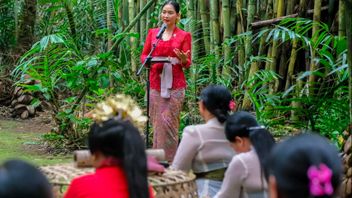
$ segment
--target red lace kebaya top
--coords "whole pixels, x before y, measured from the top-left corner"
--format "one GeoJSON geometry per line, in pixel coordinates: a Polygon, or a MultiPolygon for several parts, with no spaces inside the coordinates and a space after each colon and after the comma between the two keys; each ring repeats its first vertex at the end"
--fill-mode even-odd
{"type": "MultiPolygon", "coordinates": [[[[180,29],[176,27],[170,39],[166,41],[160,40],[157,45],[151,57],[177,57],[174,51],[175,47],[185,52],[190,51],[189,56],[187,60],[187,63],[183,65],[179,64],[173,65],[172,72],[173,76],[172,89],[178,89],[186,87],[186,82],[183,70],[183,68],[189,68],[191,64],[191,34],[180,29]]],[[[163,68],[163,63],[156,63],[152,65],[150,72],[150,85],[151,89],[154,89],[160,91],[160,76],[162,72],[163,68]]],[[[152,44],[156,43],[156,36],[160,28],[149,29],[145,43],[143,51],[141,55],[141,59],[142,63],[143,63],[152,48],[152,44]]]]}
{"type": "MultiPolygon", "coordinates": [[[[129,198],[128,187],[127,180],[123,169],[115,165],[111,166],[106,166],[99,168],[97,168],[95,173],[82,176],[77,178],[72,181],[64,197],[65,198],[129,198]]],[[[150,187],[150,198],[154,198],[152,189],[150,187]]]]}

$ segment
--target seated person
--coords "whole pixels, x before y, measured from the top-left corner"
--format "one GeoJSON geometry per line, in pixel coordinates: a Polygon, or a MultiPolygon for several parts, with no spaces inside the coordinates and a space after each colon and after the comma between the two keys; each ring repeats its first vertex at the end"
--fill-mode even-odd
{"type": "Polygon", "coordinates": [[[293,137],[292,137],[280,143],[274,147],[268,159],[267,169],[269,177],[268,180],[270,198],[333,198],[337,197],[338,191],[342,177],[342,161],[335,146],[324,138],[316,134],[310,133],[306,133],[293,137]]]}
{"type": "Polygon", "coordinates": [[[20,160],[9,160],[0,165],[0,197],[3,198],[53,198],[52,188],[46,177],[35,167],[28,163],[24,161],[20,160]]]}
{"type": "Polygon", "coordinates": [[[125,98],[115,100],[116,98],[108,99],[106,103],[97,104],[98,110],[93,110],[92,117],[96,122],[91,126],[88,136],[88,145],[89,149],[92,154],[94,163],[93,164],[96,169],[95,173],[82,176],[77,178],[72,181],[65,195],[65,198],[127,198],[146,198],[153,197],[152,191],[148,188],[147,173],[147,168],[145,148],[142,138],[137,128],[132,123],[134,118],[127,115],[135,115],[137,111],[134,111],[130,104],[123,104],[119,105],[132,109],[129,113],[124,109],[120,109],[115,106],[122,102],[130,100],[125,98]]]}
{"type": "Polygon", "coordinates": [[[244,197],[253,198],[267,198],[267,184],[264,177],[263,165],[269,154],[271,149],[275,143],[273,136],[262,126],[259,125],[253,115],[244,111],[239,111],[231,115],[227,120],[225,127],[225,133],[228,140],[230,141],[233,148],[237,153],[232,159],[226,171],[223,183],[220,190],[215,197],[218,198],[240,198],[244,197]]]}
{"type": "Polygon", "coordinates": [[[199,103],[199,110],[202,117],[207,123],[189,126],[184,129],[182,139],[178,148],[173,162],[171,167],[175,169],[182,170],[187,172],[191,170],[195,173],[197,177],[196,181],[198,190],[199,197],[203,197],[208,196],[213,197],[221,187],[222,182],[225,170],[235,153],[234,152],[225,136],[224,129],[224,123],[229,115],[230,110],[230,106],[232,106],[231,93],[223,86],[211,85],[202,90],[199,103]]]}

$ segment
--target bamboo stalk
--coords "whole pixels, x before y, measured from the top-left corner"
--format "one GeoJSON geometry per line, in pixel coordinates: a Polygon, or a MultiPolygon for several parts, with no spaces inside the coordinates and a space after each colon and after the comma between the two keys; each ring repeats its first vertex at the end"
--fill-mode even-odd
{"type": "MultiPolygon", "coordinates": [[[[110,1],[112,0],[106,0],[106,26],[108,27],[106,27],[109,31],[107,38],[107,49],[110,49],[112,45],[112,35],[113,31],[112,28],[111,11],[112,7],[110,1]]],[[[110,88],[112,88],[114,83],[112,82],[114,82],[112,72],[113,74],[112,65],[109,65],[109,84],[110,88]]]]}
{"type": "MultiPolygon", "coordinates": [[[[124,29],[123,33],[129,32],[138,21],[139,19],[140,21],[141,16],[145,14],[150,7],[157,1],[155,0],[150,0],[138,14],[139,15],[135,16],[128,26],[124,29]]],[[[115,41],[115,43],[111,46],[111,50],[110,48],[109,51],[113,50],[116,46],[118,46],[123,39],[124,38],[120,38],[115,41]]]]}
{"type": "MultiPolygon", "coordinates": [[[[271,0],[267,0],[269,1],[264,0],[265,2],[266,7],[265,9],[262,8],[264,14],[264,18],[272,17],[272,7],[273,1],[271,0]]],[[[250,109],[252,103],[249,96],[248,92],[248,88],[246,88],[243,100],[242,107],[244,109],[250,109]]],[[[266,35],[263,35],[260,40],[259,48],[258,53],[259,57],[260,56],[266,53],[264,51],[265,47],[265,41],[266,35]]],[[[259,69],[259,65],[256,61],[253,65],[252,63],[251,65],[248,76],[247,78],[251,78],[259,69]]],[[[271,55],[271,45],[268,50],[269,51],[271,55]]]]}
{"type": "Polygon", "coordinates": [[[294,8],[296,1],[297,0],[288,0],[287,3],[286,10],[286,14],[292,14],[294,12],[294,8]]]}
{"type": "Polygon", "coordinates": [[[209,24],[209,12],[206,7],[206,1],[204,0],[199,0],[198,5],[199,3],[200,8],[200,12],[202,24],[203,40],[204,44],[205,54],[206,55],[210,54],[210,41],[209,24]]]}
{"type": "MultiPolygon", "coordinates": [[[[313,21],[317,23],[315,23],[313,24],[312,31],[312,37],[313,43],[314,45],[317,41],[318,36],[317,34],[319,31],[319,24],[315,24],[318,23],[320,23],[321,13],[321,8],[322,0],[314,0],[314,8],[313,21]]],[[[316,76],[313,74],[312,74],[309,76],[308,83],[310,93],[308,94],[313,95],[314,93],[314,85],[316,80],[316,76]]],[[[315,61],[316,53],[314,49],[311,56],[310,71],[312,72],[316,71],[318,69],[318,65],[317,64],[315,61]]]]}
{"type": "Polygon", "coordinates": [[[345,6],[345,1],[347,0],[339,0],[339,4],[338,17],[338,36],[340,37],[344,37],[346,34],[346,21],[344,19],[345,11],[346,13],[345,6]]]}
{"type": "MultiPolygon", "coordinates": [[[[223,0],[222,3],[222,11],[223,17],[222,15],[224,31],[223,38],[224,41],[230,38],[231,36],[230,14],[230,8],[229,10],[230,4],[229,6],[230,2],[229,0],[223,0]]],[[[231,55],[231,46],[227,45],[223,45],[224,51],[223,50],[224,56],[224,66],[222,72],[222,74],[226,76],[230,75],[230,71],[229,66],[231,55]]]]}
{"type": "MultiPolygon", "coordinates": [[[[230,1],[230,24],[237,24],[237,20],[236,7],[236,3],[234,1],[230,1]]],[[[232,29],[231,30],[231,34],[234,35],[236,34],[236,25],[231,25],[232,29]]]]}
{"type": "MultiPolygon", "coordinates": [[[[272,58],[272,62],[270,65],[270,70],[274,72],[278,73],[280,73],[276,71],[277,67],[277,58],[280,51],[278,47],[279,41],[274,39],[273,44],[271,58],[272,58]]],[[[277,16],[275,17],[282,17],[284,14],[284,0],[278,0],[277,5],[278,5],[277,12],[277,16]]],[[[279,80],[277,78],[275,81],[269,84],[269,93],[272,94],[276,92],[278,88],[279,84],[279,80]]]]}
{"type": "MultiPolygon", "coordinates": [[[[255,8],[255,0],[249,0],[248,5],[248,10],[247,8],[248,13],[247,18],[247,26],[246,31],[252,31],[252,27],[250,25],[253,21],[254,20],[255,8]]],[[[248,37],[247,35],[245,46],[245,58],[247,61],[252,53],[252,37],[250,34],[248,37]]]]}
{"type": "MultiPolygon", "coordinates": [[[[243,80],[245,79],[243,74],[244,74],[245,53],[245,49],[243,45],[241,43],[238,47],[238,66],[239,74],[238,78],[239,82],[237,83],[242,84],[243,80]]],[[[242,0],[237,0],[239,1],[236,1],[237,22],[237,34],[240,34],[244,32],[244,22],[242,10],[243,3],[242,5],[242,0]]]]}
{"type": "MultiPolygon", "coordinates": [[[[111,33],[113,32],[112,29],[111,11],[111,5],[110,0],[106,0],[106,27],[111,33]]],[[[109,33],[107,37],[107,45],[108,49],[110,49],[112,45],[112,35],[109,33]]]]}
{"type": "Polygon", "coordinates": [[[219,47],[221,42],[220,37],[220,32],[219,13],[219,4],[218,0],[210,0],[210,13],[212,29],[213,33],[212,35],[214,39],[213,41],[214,43],[214,51],[218,58],[219,56],[220,58],[220,49],[219,47]]]}
{"type": "MultiPolygon", "coordinates": [[[[289,89],[289,88],[293,82],[293,74],[295,66],[297,56],[298,40],[299,39],[294,39],[292,43],[292,48],[290,57],[289,62],[288,69],[286,77],[285,90],[289,89]]],[[[299,6],[299,10],[304,10],[306,9],[305,4],[306,6],[306,0],[300,0],[299,6]]],[[[300,29],[299,28],[297,25],[296,30],[300,29]]],[[[301,13],[303,13],[302,11],[301,13]]]]}
{"type": "MultiPolygon", "coordinates": [[[[134,37],[130,37],[130,54],[131,68],[134,73],[137,69],[137,61],[138,59],[136,55],[136,47],[137,49],[136,42],[136,38],[134,37]]],[[[128,0],[129,16],[129,21],[132,21],[134,16],[135,16],[135,12],[136,8],[134,0],[128,0]]],[[[132,33],[138,32],[136,30],[136,26],[133,26],[130,31],[132,33]]]]}
{"type": "Polygon", "coordinates": [[[187,14],[189,19],[191,19],[191,23],[189,23],[188,31],[191,32],[193,44],[192,47],[192,60],[196,60],[198,57],[200,47],[200,43],[198,38],[197,29],[197,23],[198,25],[197,18],[197,0],[190,0],[188,1],[188,5],[187,14]]]}
{"type": "MultiPolygon", "coordinates": [[[[147,19],[146,15],[142,15],[141,17],[140,24],[140,43],[143,43],[145,39],[147,32],[147,24],[146,17],[147,19]]],[[[146,3],[146,0],[140,0],[140,5],[139,3],[140,9],[141,10],[142,10],[146,3]]]]}
{"type": "MultiPolygon", "coordinates": [[[[348,63],[349,81],[348,80],[349,90],[349,123],[351,127],[352,125],[352,0],[346,0],[345,3],[346,8],[345,10],[345,14],[346,32],[348,48],[348,59],[347,57],[348,63]]],[[[351,135],[351,131],[349,131],[350,133],[351,135]]]]}

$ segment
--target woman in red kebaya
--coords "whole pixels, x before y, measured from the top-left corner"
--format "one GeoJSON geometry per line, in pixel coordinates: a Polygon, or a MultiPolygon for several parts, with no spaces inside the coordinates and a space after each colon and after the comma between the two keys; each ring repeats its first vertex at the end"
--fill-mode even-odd
{"type": "Polygon", "coordinates": [[[91,128],[89,133],[88,142],[89,149],[93,156],[94,162],[94,167],[96,167],[96,173],[85,175],[77,178],[72,181],[64,198],[153,198],[152,191],[148,186],[147,177],[146,155],[143,141],[137,129],[133,126],[131,122],[127,120],[119,120],[115,118],[111,118],[101,123],[94,123],[91,128]]]}
{"type": "Polygon", "coordinates": [[[156,63],[151,66],[150,71],[150,115],[153,128],[154,137],[153,140],[153,148],[160,148],[165,150],[167,160],[171,161],[173,158],[177,148],[178,140],[179,119],[185,95],[186,82],[183,70],[189,68],[191,64],[191,34],[180,29],[175,25],[180,18],[180,7],[178,3],[174,1],[166,1],[162,7],[161,18],[166,27],[166,28],[159,42],[158,43],[156,37],[160,29],[158,28],[150,29],[147,36],[141,57],[141,61],[144,62],[152,48],[153,43],[157,45],[151,57],[169,57],[172,63],[156,63]]]}

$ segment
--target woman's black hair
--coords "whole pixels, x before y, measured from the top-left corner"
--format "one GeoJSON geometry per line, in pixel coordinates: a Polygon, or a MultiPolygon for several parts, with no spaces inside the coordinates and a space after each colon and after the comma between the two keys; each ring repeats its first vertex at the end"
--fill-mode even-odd
{"type": "Polygon", "coordinates": [[[249,139],[255,150],[258,156],[261,165],[262,171],[265,167],[265,164],[271,150],[275,143],[273,136],[263,127],[259,125],[255,117],[251,113],[243,111],[239,111],[232,114],[227,120],[225,127],[225,132],[227,139],[231,142],[235,141],[235,137],[245,137],[249,139]]]}
{"type": "Polygon", "coordinates": [[[126,121],[120,120],[110,119],[100,124],[94,123],[90,130],[88,138],[88,143],[91,153],[98,151],[102,152],[106,156],[116,157],[114,158],[121,160],[122,164],[127,180],[130,198],[149,198],[149,190],[147,178],[147,169],[145,148],[144,143],[137,128],[129,121],[125,120],[126,121]]]}
{"type": "Polygon", "coordinates": [[[177,14],[178,13],[180,12],[180,7],[179,3],[175,2],[177,1],[171,0],[167,0],[169,1],[165,1],[165,2],[162,6],[163,9],[165,5],[169,5],[169,4],[173,6],[177,14]]]}
{"type": "Polygon", "coordinates": [[[231,94],[228,89],[224,86],[220,85],[209,85],[201,91],[200,98],[207,110],[217,118],[219,122],[224,123],[227,119],[229,115],[230,107],[229,108],[230,104],[231,98],[232,100],[231,94]]]}
{"type": "Polygon", "coordinates": [[[267,169],[268,171],[267,175],[271,175],[275,176],[279,197],[292,198],[313,198],[317,197],[322,198],[330,198],[334,197],[341,182],[342,170],[342,161],[339,156],[337,148],[326,139],[314,133],[304,133],[288,139],[280,143],[274,147],[268,159],[267,169]],[[309,179],[307,175],[308,169],[313,166],[318,166],[321,164],[325,164],[332,172],[331,183],[334,191],[332,195],[315,196],[310,194],[309,183],[309,179]]]}
{"type": "Polygon", "coordinates": [[[22,198],[26,197],[45,198],[52,198],[53,196],[52,192],[52,188],[46,177],[34,166],[24,161],[20,160],[9,160],[0,165],[0,198],[22,198]]]}

